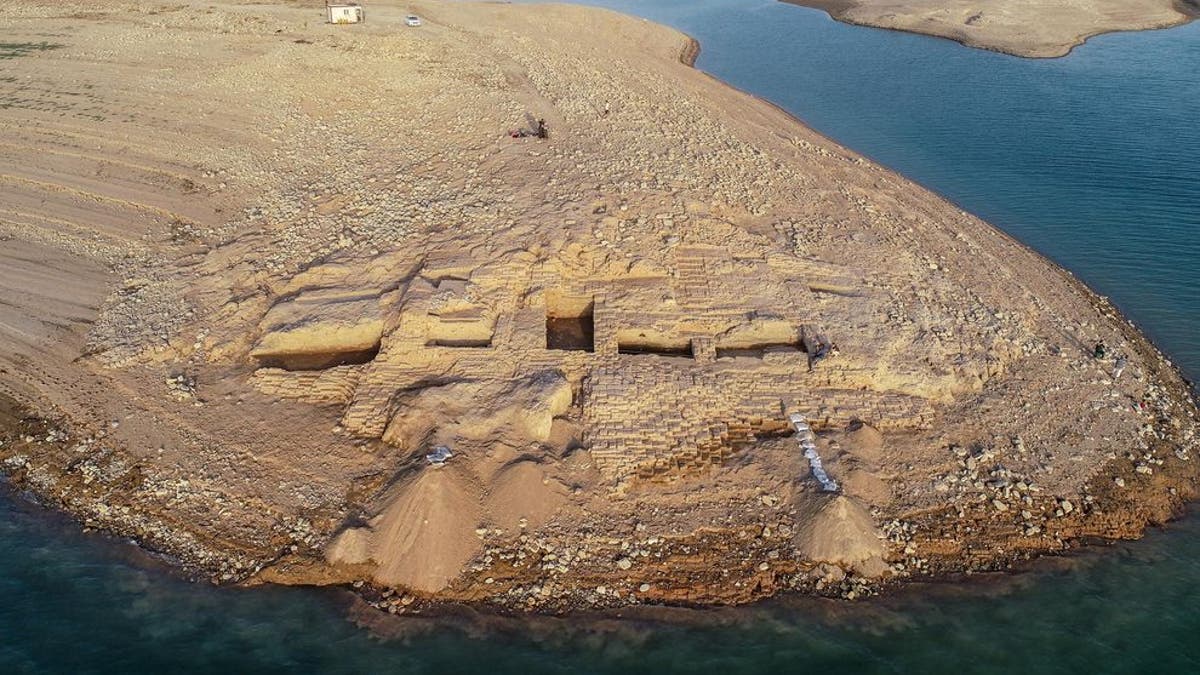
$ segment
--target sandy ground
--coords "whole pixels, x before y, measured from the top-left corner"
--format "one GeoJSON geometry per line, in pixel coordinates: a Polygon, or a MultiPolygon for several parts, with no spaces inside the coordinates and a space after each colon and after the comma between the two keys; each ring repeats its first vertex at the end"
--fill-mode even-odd
{"type": "Polygon", "coordinates": [[[851,23],[913,32],[951,39],[969,46],[1026,57],[1047,58],[1063,56],[1092,36],[1110,32],[1165,28],[1185,23],[1200,13],[1194,0],[1069,0],[1065,1],[1031,0],[1004,0],[986,3],[969,0],[783,0],[790,3],[823,9],[836,19],[851,23]]]}
{"type": "Polygon", "coordinates": [[[651,23],[583,7],[372,3],[366,25],[330,27],[308,3],[19,2],[0,19],[0,331],[0,464],[13,481],[93,526],[126,534],[219,582],[351,583],[376,605],[398,613],[445,600],[545,611],[642,603],[741,603],[789,590],[856,597],[901,580],[992,568],[1089,538],[1135,537],[1194,494],[1195,409],[1178,374],[1113,309],[1063,272],[974,217],[807,129],[781,111],[691,69],[692,40],[651,23]],[[790,416],[802,416],[837,492],[822,491],[790,416]],[[442,468],[424,459],[440,445],[454,453],[442,468]],[[551,132],[546,139],[511,132],[535,130],[540,117],[551,132]],[[412,10],[425,19],[420,29],[402,25],[412,10]]]}

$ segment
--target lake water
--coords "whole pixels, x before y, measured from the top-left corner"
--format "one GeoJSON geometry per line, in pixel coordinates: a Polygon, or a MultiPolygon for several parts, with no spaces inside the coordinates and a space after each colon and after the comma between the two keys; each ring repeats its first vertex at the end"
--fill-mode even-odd
{"type": "MultiPolygon", "coordinates": [[[[1089,553],[1012,578],[913,590],[885,600],[851,604],[796,599],[743,611],[691,613],[685,623],[567,621],[499,622],[486,631],[461,621],[409,638],[382,638],[347,621],[351,600],[339,592],[296,589],[218,589],[176,579],[127,544],[78,532],[78,527],[0,489],[0,673],[269,672],[399,673],[944,672],[1200,672],[1200,519],[1188,518],[1139,542],[1089,553]]],[[[1001,227],[1075,272],[1115,302],[1195,379],[1200,367],[1200,91],[1200,23],[1160,32],[1103,35],[1060,60],[1030,61],[968,49],[947,41],[837,24],[820,12],[759,0],[615,0],[599,4],[676,26],[701,40],[699,67],[791,111],[816,129],[928,186],[1001,227]]]]}

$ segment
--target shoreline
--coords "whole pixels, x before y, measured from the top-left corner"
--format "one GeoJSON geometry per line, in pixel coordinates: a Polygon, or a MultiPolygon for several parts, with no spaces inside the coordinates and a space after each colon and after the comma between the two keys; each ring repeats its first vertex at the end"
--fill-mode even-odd
{"type": "MultiPolygon", "coordinates": [[[[1143,546],[1140,541],[1117,540],[1097,542],[1053,554],[1015,561],[1010,570],[947,575],[884,588],[877,594],[854,602],[804,594],[781,594],[743,605],[634,605],[604,609],[583,609],[563,614],[512,612],[484,606],[447,603],[427,606],[416,612],[394,614],[349,587],[318,587],[306,590],[324,594],[324,602],[342,618],[381,640],[412,640],[450,630],[477,637],[494,638],[517,633],[540,640],[598,635],[637,637],[644,632],[678,628],[718,628],[724,626],[745,626],[789,616],[815,617],[822,625],[869,626],[880,620],[885,627],[892,612],[904,612],[920,602],[929,607],[943,599],[1000,598],[1023,593],[1029,583],[1048,579],[1092,562],[1121,554],[1113,549],[1114,545],[1143,546]]],[[[32,520],[35,533],[45,529],[56,545],[100,549],[99,564],[126,567],[151,575],[156,583],[204,584],[164,554],[105,530],[82,528],[74,515],[44,503],[31,493],[21,492],[0,475],[0,500],[10,500],[24,520],[32,520]]],[[[1194,528],[1197,515],[1193,502],[1182,516],[1157,528],[1159,536],[1178,537],[1180,533],[1173,531],[1186,518],[1194,528]]],[[[216,585],[209,590],[219,594],[237,592],[245,587],[216,585]]]]}
{"type": "Polygon", "coordinates": [[[1200,4],[1193,0],[1172,0],[1172,6],[1179,16],[1152,23],[1127,27],[1095,28],[1084,29],[1072,35],[1059,38],[1053,43],[1045,42],[1032,46],[1018,46],[1005,44],[1006,38],[963,35],[961,29],[953,26],[930,23],[909,25],[897,19],[897,13],[875,16],[853,0],[778,0],[784,3],[823,11],[835,20],[850,25],[911,33],[953,41],[963,46],[1023,58],[1051,59],[1065,57],[1092,38],[1113,33],[1164,30],[1185,25],[1200,17],[1200,4]],[[864,11],[859,14],[851,15],[855,9],[864,11]]]}
{"type": "MultiPolygon", "coordinates": [[[[280,523],[250,540],[238,531],[209,526],[200,529],[176,512],[153,512],[155,490],[187,494],[177,483],[146,490],[140,484],[151,460],[137,457],[138,449],[111,450],[104,431],[71,430],[70,424],[27,420],[18,434],[10,433],[0,452],[15,484],[46,493],[53,504],[83,521],[137,539],[145,548],[177,555],[181,567],[225,583],[280,583],[349,585],[386,612],[407,613],[435,604],[460,602],[504,613],[577,611],[592,606],[621,606],[625,598],[586,601],[575,595],[558,604],[542,605],[527,600],[540,594],[542,573],[533,567],[507,569],[499,585],[480,579],[433,593],[409,592],[363,580],[367,568],[326,563],[321,551],[340,525],[336,514],[323,524],[306,512],[306,524],[270,513],[280,523]],[[513,605],[495,601],[502,588],[518,600],[513,605]],[[97,463],[90,454],[98,446],[108,455],[97,463]],[[146,500],[140,504],[130,499],[134,489],[146,500]],[[59,467],[58,457],[79,456],[59,467]],[[127,468],[123,473],[108,471],[114,464],[127,468]]],[[[852,577],[843,582],[831,568],[806,567],[805,561],[778,558],[778,546],[762,535],[750,544],[735,543],[754,521],[720,533],[703,530],[670,544],[667,554],[687,559],[691,547],[700,546],[705,568],[683,573],[664,566],[662,588],[649,588],[628,596],[634,603],[692,606],[744,603],[779,594],[807,593],[853,598],[904,584],[911,579],[954,578],[960,569],[1003,569],[1013,560],[1065,550],[1092,537],[1135,538],[1148,526],[1168,519],[1195,495],[1196,463],[1177,451],[1170,437],[1152,445],[1145,457],[1162,457],[1150,474],[1136,469],[1142,460],[1117,457],[1097,467],[1085,484],[1089,508],[1046,519],[1060,534],[1054,540],[996,524],[991,501],[979,501],[955,517],[940,508],[908,511],[903,518],[920,526],[920,534],[900,538],[898,546],[929,552],[921,556],[892,554],[888,563],[911,568],[909,574],[867,585],[852,577]],[[777,554],[745,574],[750,583],[733,585],[705,575],[752,552],[766,557],[769,548],[777,554]],[[954,529],[967,523],[988,531],[966,537],[954,529]],[[1117,494],[1111,486],[1114,476],[1133,485],[1117,494]]],[[[674,57],[704,81],[688,76],[677,83],[683,88],[691,87],[693,100],[709,104],[708,96],[729,107],[720,110],[753,115],[751,123],[780,136],[797,134],[789,152],[820,157],[856,180],[862,175],[895,187],[904,198],[930,208],[943,229],[980,236],[984,250],[1028,258],[1036,273],[1048,272],[1059,280],[1045,286],[1064,298],[1075,294],[1091,307],[1085,317],[1100,317],[1133,352],[1129,357],[1146,368],[1145,379],[1164,388],[1157,396],[1166,411],[1175,405],[1194,413],[1196,399],[1179,370],[1113,306],[1069,272],[1006,233],[960,211],[955,216],[944,198],[809,129],[795,116],[765,100],[743,92],[693,67],[701,45],[696,40],[671,30],[682,44],[674,57]]],[[[623,574],[592,568],[580,583],[630,584],[623,574]]],[[[352,484],[354,491],[368,493],[379,488],[352,484]]],[[[528,554],[518,547],[517,552],[545,559],[548,549],[528,554]]],[[[588,20],[627,21],[588,14],[588,20]]],[[[1056,300],[1073,309],[1076,299],[1056,300]]],[[[364,518],[351,509],[350,523],[364,518]]],[[[1054,510],[1055,504],[1047,501],[1039,508],[1054,510]]],[[[558,9],[572,17],[580,10],[558,9]]],[[[552,129],[566,126],[552,118],[552,129]]]]}
{"type": "MultiPolygon", "coordinates": [[[[731,603],[674,601],[614,606],[584,606],[564,611],[534,611],[466,600],[399,602],[401,598],[385,589],[354,584],[334,584],[332,589],[344,591],[352,599],[350,619],[383,637],[409,636],[414,629],[410,624],[387,624],[387,620],[423,620],[429,624],[415,629],[418,634],[448,622],[453,626],[485,631],[497,621],[536,621],[583,617],[587,622],[646,621],[667,625],[708,624],[711,612],[730,613],[768,611],[775,606],[830,600],[837,602],[876,603],[904,602],[908,594],[920,594],[925,586],[937,592],[985,592],[990,585],[1019,584],[1021,576],[1045,574],[1057,570],[1057,559],[1069,560],[1080,555],[1109,556],[1108,548],[1122,542],[1136,545],[1151,527],[1168,533],[1183,518],[1196,518],[1197,492],[1193,473],[1181,487],[1191,487],[1192,493],[1175,495],[1143,524],[1132,524],[1137,536],[1110,536],[1092,533],[1065,540],[1062,548],[1000,556],[981,567],[949,567],[932,574],[880,584],[872,592],[856,598],[835,594],[795,592],[768,595],[731,603]],[[358,604],[367,614],[353,609],[358,604]]],[[[187,549],[167,541],[153,541],[135,526],[97,521],[52,498],[6,471],[0,477],[0,499],[22,500],[51,522],[72,523],[81,535],[96,533],[120,550],[133,549],[121,557],[122,564],[191,583],[207,582],[231,588],[261,586],[264,582],[245,583],[219,577],[226,568],[186,557],[187,549]]],[[[11,441],[18,431],[29,432],[28,422],[40,427],[46,422],[0,397],[0,409],[9,414],[19,410],[24,419],[20,428],[0,418],[0,441],[11,441]]],[[[281,584],[327,588],[323,584],[293,583],[283,580],[281,584]]],[[[1096,296],[1098,304],[1113,309],[1100,296],[1096,296]]],[[[1080,284],[1069,271],[1064,269],[1066,276],[1080,284]]],[[[1164,365],[1175,370],[1163,355],[1164,365]]]]}

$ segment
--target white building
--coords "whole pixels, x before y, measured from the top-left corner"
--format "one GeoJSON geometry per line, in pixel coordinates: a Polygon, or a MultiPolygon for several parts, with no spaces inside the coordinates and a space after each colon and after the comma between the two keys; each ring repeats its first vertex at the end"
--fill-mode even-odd
{"type": "Polygon", "coordinates": [[[347,3],[333,4],[327,3],[327,12],[328,22],[334,24],[341,24],[358,23],[365,20],[365,13],[363,8],[356,3],[347,3]]]}

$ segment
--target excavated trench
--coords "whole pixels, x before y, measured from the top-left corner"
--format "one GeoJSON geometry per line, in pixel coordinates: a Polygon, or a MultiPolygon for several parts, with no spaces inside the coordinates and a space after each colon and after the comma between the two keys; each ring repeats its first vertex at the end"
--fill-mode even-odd
{"type": "Polygon", "coordinates": [[[775,342],[732,347],[718,347],[714,350],[717,358],[725,358],[744,357],[761,359],[770,353],[796,353],[805,351],[801,342],[797,340],[793,342],[779,343],[775,342]]]}
{"type": "Polygon", "coordinates": [[[360,350],[311,352],[307,353],[283,354],[276,354],[256,357],[261,368],[275,368],[291,371],[310,371],[323,370],[338,366],[365,364],[374,360],[382,347],[379,342],[369,348],[360,350]]]}
{"type": "Polygon", "coordinates": [[[546,316],[546,348],[552,350],[579,351],[594,352],[594,301],[590,298],[574,298],[555,293],[547,295],[546,316]]]}

